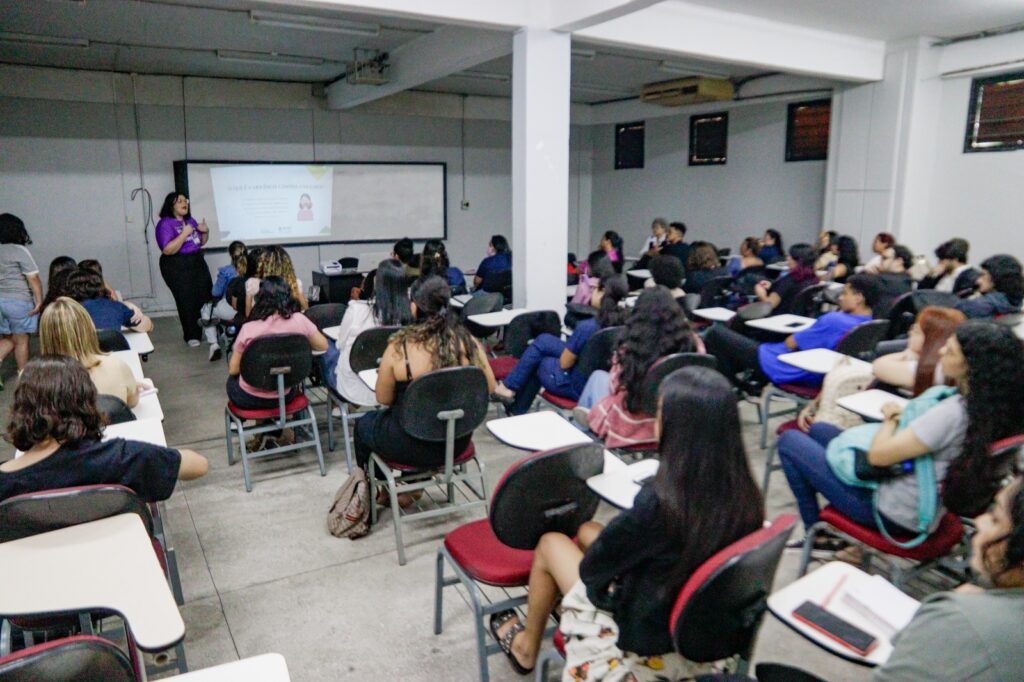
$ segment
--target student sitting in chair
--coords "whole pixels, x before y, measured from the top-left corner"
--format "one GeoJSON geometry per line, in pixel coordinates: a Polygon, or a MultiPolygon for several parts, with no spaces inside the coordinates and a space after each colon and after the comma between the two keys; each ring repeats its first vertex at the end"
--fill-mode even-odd
{"type": "Polygon", "coordinates": [[[261,247],[255,254],[247,258],[247,271],[248,277],[245,282],[245,304],[244,311],[238,307],[238,311],[247,314],[252,310],[255,297],[260,288],[260,280],[269,277],[280,277],[288,286],[292,297],[298,304],[301,311],[306,310],[309,306],[303,290],[303,283],[295,274],[293,265],[290,257],[285,249],[276,245],[261,247]]]}
{"type": "Polygon", "coordinates": [[[452,290],[453,296],[467,294],[467,286],[464,274],[459,268],[451,266],[447,252],[443,242],[438,239],[431,239],[426,241],[420,259],[419,278],[425,279],[433,274],[445,278],[452,290]]]}
{"type": "Polygon", "coordinates": [[[783,314],[791,312],[791,307],[798,294],[806,288],[819,282],[813,268],[815,253],[812,247],[807,244],[800,243],[791,247],[786,262],[790,269],[774,281],[764,280],[754,286],[754,294],[757,300],[770,303],[775,314],[783,314]]]}
{"type": "Polygon", "coordinates": [[[859,249],[855,239],[847,235],[835,237],[829,246],[830,252],[834,257],[823,270],[827,271],[825,278],[830,281],[840,283],[845,283],[849,277],[855,273],[859,263],[859,249]]]}
{"type": "Polygon", "coordinates": [[[934,252],[938,262],[918,284],[917,289],[931,289],[947,293],[955,293],[972,290],[980,272],[968,264],[969,242],[961,238],[954,238],[939,245],[934,252]]]}
{"type": "Polygon", "coordinates": [[[686,293],[701,293],[705,284],[712,279],[729,276],[728,270],[722,265],[717,254],[717,250],[713,244],[703,241],[696,241],[691,244],[685,267],[686,276],[683,288],[686,293]]]}
{"type": "Polygon", "coordinates": [[[972,297],[957,303],[957,308],[970,318],[988,318],[1019,312],[1024,298],[1024,280],[1021,263],[1011,255],[1002,254],[989,257],[981,265],[982,271],[975,284],[976,292],[972,297]]]}
{"type": "Polygon", "coordinates": [[[590,253],[587,258],[585,271],[581,275],[574,294],[570,302],[576,304],[589,305],[594,292],[599,286],[601,280],[615,274],[614,269],[604,250],[599,249],[590,253]]]}
{"type": "Polygon", "coordinates": [[[674,652],[669,630],[670,614],[679,591],[699,565],[723,548],[762,527],[764,516],[762,496],[753,480],[744,448],[736,402],[728,382],[712,369],[690,367],[669,375],[661,388],[658,415],[661,465],[654,479],[644,484],[631,508],[619,514],[606,528],[595,522],[584,523],[575,539],[559,533],[543,534],[535,552],[529,582],[526,624],[511,610],[492,615],[491,630],[516,671],[524,675],[534,668],[548,618],[561,599],[560,628],[566,641],[565,679],[588,679],[609,681],[686,679],[715,669],[714,665],[693,663],[674,652]]]}
{"type": "Polygon", "coordinates": [[[660,286],[667,288],[675,301],[680,302],[685,298],[686,293],[681,286],[685,276],[685,271],[681,263],[675,257],[659,255],[651,258],[648,268],[651,274],[651,278],[645,282],[645,288],[660,286]]]}
{"type": "Polygon", "coordinates": [[[512,253],[506,237],[499,235],[493,235],[488,243],[487,256],[480,263],[474,275],[474,288],[480,292],[485,279],[499,273],[512,270],[512,253]]]}
{"type": "Polygon", "coordinates": [[[919,314],[908,332],[907,347],[904,351],[880,356],[872,362],[873,375],[881,382],[897,388],[909,391],[916,396],[932,386],[945,383],[939,360],[939,351],[949,337],[966,318],[957,310],[935,306],[926,306],[919,314]]]}
{"type": "Polygon", "coordinates": [[[152,502],[168,499],[178,480],[190,480],[204,476],[208,467],[207,459],[192,450],[177,450],[119,438],[102,441],[101,417],[97,407],[97,391],[87,372],[77,360],[66,356],[43,355],[28,362],[15,390],[6,437],[23,455],[0,464],[0,499],[44,490],[94,484],[118,484],[130,487],[143,501],[152,502]]]}
{"type": "Polygon", "coordinates": [[[127,327],[135,331],[146,332],[153,331],[153,322],[135,304],[111,300],[101,275],[80,267],[70,275],[67,283],[68,295],[82,305],[88,312],[97,330],[107,329],[117,331],[127,327]]]}

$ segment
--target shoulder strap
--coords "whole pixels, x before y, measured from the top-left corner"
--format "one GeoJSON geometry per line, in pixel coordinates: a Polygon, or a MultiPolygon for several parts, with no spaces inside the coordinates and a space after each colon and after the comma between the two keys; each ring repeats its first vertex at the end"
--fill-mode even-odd
{"type": "Polygon", "coordinates": [[[407,374],[407,381],[412,381],[412,375],[409,360],[409,356],[405,339],[403,339],[402,342],[403,351],[405,367],[407,374]]]}

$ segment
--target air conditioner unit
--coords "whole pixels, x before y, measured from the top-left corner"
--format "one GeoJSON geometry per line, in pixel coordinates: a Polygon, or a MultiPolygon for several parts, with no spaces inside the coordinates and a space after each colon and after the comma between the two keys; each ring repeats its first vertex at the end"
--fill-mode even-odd
{"type": "Polygon", "coordinates": [[[642,102],[673,107],[705,102],[731,100],[734,95],[734,87],[731,81],[724,79],[718,79],[699,77],[691,77],[648,84],[642,87],[640,98],[642,102]]]}

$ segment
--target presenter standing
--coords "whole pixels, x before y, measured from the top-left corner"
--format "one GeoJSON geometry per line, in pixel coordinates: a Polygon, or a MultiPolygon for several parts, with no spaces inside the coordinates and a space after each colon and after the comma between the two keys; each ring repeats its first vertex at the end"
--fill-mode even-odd
{"type": "Polygon", "coordinates": [[[211,297],[212,279],[201,250],[209,238],[209,229],[204,220],[198,224],[191,216],[189,202],[186,195],[174,191],[165,198],[156,227],[156,238],[162,254],[159,263],[162,276],[174,298],[185,340],[191,348],[200,346],[201,329],[200,324],[201,308],[211,297]]]}

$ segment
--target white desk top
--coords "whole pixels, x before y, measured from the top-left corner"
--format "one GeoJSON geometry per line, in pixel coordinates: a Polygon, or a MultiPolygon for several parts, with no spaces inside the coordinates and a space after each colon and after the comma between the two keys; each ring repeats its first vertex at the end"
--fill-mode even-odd
{"type": "Polygon", "coordinates": [[[159,399],[158,394],[152,393],[141,397],[137,405],[131,409],[137,420],[148,420],[163,421],[164,417],[159,399]]]}
{"type": "Polygon", "coordinates": [[[693,314],[708,320],[719,322],[729,322],[737,313],[724,307],[711,307],[709,308],[702,308],[693,310],[693,314]]]}
{"type": "Polygon", "coordinates": [[[0,614],[8,616],[112,609],[123,616],[140,648],[149,651],[161,651],[173,646],[184,637],[185,627],[142,520],[136,514],[123,514],[92,522],[73,526],[0,544],[0,572],[8,589],[0,590],[0,614]]]}
{"type": "Polygon", "coordinates": [[[372,390],[375,390],[377,381],[378,369],[374,368],[361,371],[358,374],[359,378],[372,390]]]}
{"type": "Polygon", "coordinates": [[[855,413],[868,420],[877,421],[883,421],[883,416],[880,408],[887,403],[894,402],[902,408],[907,404],[908,400],[903,397],[877,389],[871,389],[848,395],[838,399],[837,404],[841,407],[855,413]]]}
{"type": "Polygon", "coordinates": [[[334,326],[326,327],[322,330],[321,330],[324,335],[330,339],[337,341],[340,329],[340,325],[336,325],[334,326]]]}
{"type": "Polygon", "coordinates": [[[807,639],[824,649],[845,659],[865,665],[876,666],[888,661],[893,649],[891,642],[874,627],[868,620],[846,605],[837,592],[828,601],[827,610],[857,627],[877,637],[878,642],[874,649],[865,657],[792,617],[792,612],[807,600],[821,604],[842,580],[844,586],[854,581],[869,580],[870,576],[852,565],[838,561],[832,561],[772,594],[768,599],[768,607],[773,615],[807,639]]]}
{"type": "Polygon", "coordinates": [[[273,653],[251,657],[191,672],[169,678],[190,682],[290,682],[290,678],[284,657],[279,654],[273,653]]]}
{"type": "Polygon", "coordinates": [[[642,482],[656,474],[659,467],[659,461],[655,459],[645,459],[623,467],[613,467],[610,471],[606,452],[606,464],[604,473],[587,478],[587,485],[603,499],[622,510],[632,508],[635,497],[640,491],[642,482]]]}
{"type": "Polygon", "coordinates": [[[155,350],[148,333],[144,332],[138,332],[122,329],[122,333],[126,339],[132,351],[140,355],[145,355],[151,353],[155,350]]]}
{"type": "Polygon", "coordinates": [[[577,285],[567,285],[566,294],[566,298],[572,298],[575,294],[577,290],[577,285]]]}
{"type": "Polygon", "coordinates": [[[451,299],[451,306],[455,308],[461,308],[472,298],[472,294],[467,294],[454,295],[451,299]]]}
{"type": "Polygon", "coordinates": [[[119,359],[129,366],[136,381],[139,381],[145,378],[142,368],[142,364],[137,352],[129,350],[130,351],[115,351],[110,353],[111,356],[119,359]]]}
{"type": "Polygon", "coordinates": [[[780,355],[779,359],[786,363],[809,372],[826,375],[842,358],[848,358],[851,362],[859,364],[870,370],[870,363],[827,349],[813,349],[804,351],[797,351],[780,355]]]}
{"type": "Polygon", "coordinates": [[[783,314],[770,317],[746,321],[745,324],[750,327],[767,331],[784,334],[792,334],[803,330],[813,325],[816,319],[789,314],[783,314]]]}
{"type": "Polygon", "coordinates": [[[488,421],[486,425],[491,434],[500,441],[512,447],[532,451],[540,451],[572,445],[591,443],[592,439],[556,412],[548,410],[542,410],[521,415],[488,421]]]}
{"type": "Polygon", "coordinates": [[[775,263],[766,266],[767,269],[773,270],[781,272],[788,272],[789,268],[788,264],[784,261],[775,263]]]}
{"type": "Polygon", "coordinates": [[[530,310],[525,308],[518,308],[514,309],[503,309],[495,312],[471,315],[467,319],[482,326],[491,327],[503,327],[507,325],[517,316],[523,313],[530,312],[530,310]]]}
{"type": "Polygon", "coordinates": [[[652,277],[651,273],[649,269],[636,269],[627,271],[628,275],[646,280],[652,277]]]}
{"type": "Polygon", "coordinates": [[[166,447],[167,445],[162,423],[158,420],[150,419],[138,419],[134,421],[106,426],[103,431],[104,440],[118,437],[130,440],[140,441],[166,447]]]}

